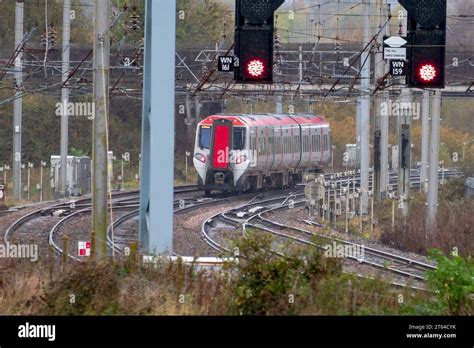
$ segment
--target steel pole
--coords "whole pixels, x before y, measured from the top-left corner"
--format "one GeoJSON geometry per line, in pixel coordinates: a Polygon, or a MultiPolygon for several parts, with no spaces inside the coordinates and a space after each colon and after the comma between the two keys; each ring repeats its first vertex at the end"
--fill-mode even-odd
{"type": "MultiPolygon", "coordinates": [[[[360,178],[361,196],[360,200],[361,214],[366,216],[368,212],[368,200],[369,178],[369,140],[370,118],[370,60],[369,47],[361,55],[362,68],[361,75],[361,88],[362,92],[361,99],[361,135],[360,144],[361,148],[360,165],[360,178]]],[[[370,0],[363,0],[364,18],[364,25],[363,46],[366,47],[370,39],[370,0]]]]}
{"type": "Polygon", "coordinates": [[[28,161],[27,176],[27,200],[30,200],[31,178],[31,167],[29,162],[28,161]]]}
{"type": "Polygon", "coordinates": [[[142,171],[140,206],[140,245],[145,252],[156,254],[172,253],[173,245],[173,195],[174,173],[174,122],[175,98],[176,0],[160,1],[146,0],[144,84],[142,143],[142,171]]]}
{"type": "Polygon", "coordinates": [[[426,232],[426,240],[433,236],[437,227],[437,221],[436,221],[438,202],[438,176],[439,158],[440,136],[441,90],[434,93],[432,100],[432,111],[431,134],[429,148],[430,149],[429,154],[429,177],[427,199],[426,232]]]}
{"type": "Polygon", "coordinates": [[[44,201],[43,200],[43,165],[41,162],[40,169],[40,202],[44,201]]]}
{"type": "Polygon", "coordinates": [[[276,113],[278,114],[282,114],[283,112],[283,97],[284,96],[280,95],[278,97],[277,95],[276,108],[276,113]]]}
{"type": "Polygon", "coordinates": [[[355,168],[360,167],[360,160],[361,150],[360,146],[361,134],[361,125],[360,127],[361,119],[361,110],[360,105],[361,107],[361,102],[360,98],[357,98],[356,103],[356,159],[355,168]]]}
{"type": "Polygon", "coordinates": [[[62,83],[63,83],[61,91],[61,127],[60,150],[60,174],[59,187],[60,195],[65,196],[67,193],[67,167],[68,145],[68,113],[69,93],[69,89],[66,82],[69,76],[70,62],[69,63],[70,55],[70,27],[71,21],[70,17],[71,5],[71,0],[63,0],[63,31],[62,54],[62,83]]]}
{"type": "MultiPolygon", "coordinates": [[[[382,126],[384,119],[388,117],[387,115],[382,115],[381,111],[383,100],[382,92],[378,92],[375,97],[375,108],[376,128],[374,138],[374,185],[373,189],[377,202],[385,198],[386,185],[385,181],[386,164],[383,168],[381,161],[383,151],[388,149],[383,149],[381,144],[382,132],[382,126]]],[[[383,35],[378,35],[377,40],[377,50],[375,54],[375,75],[374,77],[376,85],[382,79],[385,74],[385,61],[383,58],[383,35]]],[[[378,30],[380,30],[384,22],[385,18],[383,15],[383,0],[376,0],[376,9],[379,16],[379,25],[378,30]]]]}
{"type": "Polygon", "coordinates": [[[93,178],[93,191],[92,200],[93,217],[92,225],[94,237],[94,254],[97,259],[103,259],[107,257],[107,202],[108,164],[107,131],[106,127],[109,109],[108,105],[109,97],[109,70],[110,36],[109,26],[110,16],[110,0],[95,1],[95,21],[94,44],[94,99],[95,115],[93,123],[93,154],[92,158],[93,166],[92,170],[93,178]]]}
{"type": "Polygon", "coordinates": [[[401,105],[399,109],[400,110],[400,114],[398,118],[399,122],[398,135],[399,140],[398,149],[399,158],[398,175],[398,193],[400,197],[403,197],[403,204],[402,211],[405,218],[409,215],[409,201],[411,182],[411,128],[412,117],[413,113],[412,106],[412,97],[411,90],[407,88],[402,88],[400,99],[401,105]],[[405,168],[403,168],[403,158],[405,158],[405,168]]]}
{"type": "Polygon", "coordinates": [[[420,185],[422,185],[422,188],[426,193],[428,188],[427,183],[428,177],[429,155],[429,125],[430,103],[430,91],[423,91],[422,102],[421,118],[422,124],[422,136],[421,155],[420,178],[420,185]]]}
{"type": "Polygon", "coordinates": [[[120,189],[123,190],[124,184],[124,161],[122,157],[121,164],[121,185],[120,189]]]}
{"type": "MultiPolygon", "coordinates": [[[[15,92],[14,109],[13,130],[14,134],[13,139],[13,197],[16,199],[21,199],[21,184],[22,186],[21,175],[22,143],[21,135],[22,131],[22,89],[23,85],[22,68],[22,64],[23,55],[22,50],[20,50],[15,60],[15,92]]],[[[24,2],[21,0],[17,0],[15,6],[15,50],[19,49],[22,44],[24,34],[23,30],[24,24],[24,2]]]]}
{"type": "Polygon", "coordinates": [[[186,150],[185,152],[185,182],[187,185],[188,181],[188,154],[186,150]]]}

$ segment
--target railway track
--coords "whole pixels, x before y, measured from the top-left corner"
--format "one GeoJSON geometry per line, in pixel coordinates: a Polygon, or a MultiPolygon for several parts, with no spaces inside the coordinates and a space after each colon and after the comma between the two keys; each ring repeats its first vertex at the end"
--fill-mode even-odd
{"type": "MultiPolygon", "coordinates": [[[[214,250],[231,252],[225,241],[245,234],[246,227],[249,226],[269,232],[280,238],[293,240],[299,243],[310,245],[315,244],[309,239],[314,236],[312,232],[282,224],[264,218],[263,214],[286,208],[290,203],[297,206],[306,204],[302,190],[262,200],[259,195],[252,194],[235,197],[219,198],[206,198],[187,196],[179,198],[180,194],[187,194],[202,191],[195,185],[175,187],[174,213],[177,214],[238,199],[252,198],[242,206],[212,216],[202,224],[201,233],[206,243],[214,250]]],[[[43,253],[50,244],[59,255],[63,253],[60,241],[66,227],[72,223],[87,226],[86,219],[90,220],[91,208],[91,198],[85,198],[74,201],[58,203],[26,214],[9,226],[4,235],[4,242],[38,242],[43,253]],[[62,210],[63,214],[53,215],[62,210]],[[85,224],[77,223],[83,219],[85,224]]],[[[137,228],[139,213],[139,191],[134,191],[113,193],[113,222],[108,226],[107,242],[110,253],[122,255],[126,247],[137,240],[137,228]]],[[[402,277],[408,277],[422,281],[424,272],[435,267],[409,259],[392,255],[386,252],[364,247],[367,256],[366,260],[353,259],[376,268],[387,270],[402,277]]],[[[356,171],[336,174],[324,174],[325,179],[334,182],[334,188],[330,190],[329,199],[337,197],[341,187],[350,186],[355,190],[358,186],[359,177],[356,171]]],[[[72,242],[90,239],[90,228],[78,229],[72,236],[72,242]]],[[[439,177],[447,179],[462,175],[456,170],[445,170],[439,177]]],[[[412,170],[412,187],[417,188],[421,187],[418,170],[412,170]]],[[[396,173],[390,173],[390,189],[395,190],[397,186],[396,173]]],[[[348,241],[329,239],[343,245],[359,246],[348,241]]],[[[70,258],[79,261],[80,259],[68,252],[70,258]]]]}
{"type": "MultiPolygon", "coordinates": [[[[121,257],[125,252],[125,248],[130,247],[131,243],[138,241],[138,233],[137,229],[139,214],[139,202],[135,200],[131,199],[129,200],[119,200],[114,205],[114,221],[107,227],[107,242],[109,253],[121,257]]],[[[233,196],[221,198],[204,198],[188,197],[174,200],[174,214],[179,214],[212,205],[228,202],[242,198],[242,196],[233,196]]],[[[64,253],[59,241],[61,238],[61,228],[84,215],[90,214],[90,208],[86,208],[66,217],[55,225],[49,232],[49,241],[59,255],[64,253]]],[[[68,256],[76,261],[82,261],[80,258],[68,252],[68,256]]],[[[74,242],[79,239],[82,233],[75,233],[74,242]]],[[[89,230],[82,234],[83,239],[88,238],[89,230]]],[[[180,193],[187,192],[195,192],[188,189],[184,190],[176,190],[180,193]]],[[[174,255],[180,256],[175,253],[174,255]]]]}
{"type": "MultiPolygon", "coordinates": [[[[86,197],[81,199],[65,201],[36,209],[24,215],[12,222],[4,232],[3,240],[5,244],[38,244],[40,255],[46,255],[50,244],[58,253],[62,252],[58,238],[59,231],[73,221],[86,215],[90,221],[92,197],[86,197]]],[[[114,216],[121,217],[123,211],[127,212],[131,209],[135,210],[139,208],[139,190],[131,191],[118,191],[112,193],[112,200],[114,216]]],[[[88,233],[78,233],[72,236],[72,241],[90,239],[90,222],[84,221],[83,227],[88,233]]],[[[197,185],[176,186],[175,191],[177,195],[195,192],[199,192],[197,185]]],[[[74,254],[69,257],[75,258],[74,254]]]]}
{"type": "Polygon", "coordinates": [[[303,245],[319,248],[324,252],[336,245],[340,245],[351,250],[361,250],[363,257],[349,255],[345,255],[346,259],[374,268],[393,275],[397,277],[397,284],[408,279],[415,280],[422,283],[426,280],[424,275],[426,271],[435,270],[435,266],[411,259],[404,256],[344,240],[326,236],[321,233],[317,233],[270,220],[266,215],[277,213],[281,210],[304,206],[306,202],[301,193],[293,193],[287,196],[259,202],[254,201],[234,209],[222,212],[213,216],[204,222],[202,226],[202,232],[210,246],[217,250],[232,253],[231,247],[227,244],[227,240],[247,235],[247,229],[251,228],[273,234],[275,238],[275,250],[279,244],[290,241],[303,245]]]}
{"type": "Polygon", "coordinates": [[[293,192],[266,199],[261,200],[256,196],[246,203],[236,208],[216,214],[210,217],[203,222],[201,230],[203,236],[207,244],[216,251],[223,251],[230,252],[230,246],[225,246],[226,240],[241,237],[239,229],[242,219],[248,216],[252,216],[266,207],[271,206],[279,206],[283,204],[287,201],[293,198],[301,198],[305,195],[300,191],[298,192],[293,192]]]}
{"type": "MultiPolygon", "coordinates": [[[[278,223],[264,217],[263,214],[258,214],[244,223],[244,228],[251,227],[269,232],[283,238],[293,240],[301,244],[310,245],[320,248],[325,251],[340,244],[346,251],[348,246],[350,250],[357,250],[362,251],[362,257],[344,253],[344,258],[382,270],[404,278],[409,278],[420,281],[425,281],[425,272],[436,269],[436,267],[431,265],[407,258],[394,253],[391,253],[341,239],[329,237],[324,235],[288,225],[278,223]],[[318,243],[313,242],[314,238],[318,239],[318,243]]],[[[264,213],[272,213],[271,209],[264,213]]]]}

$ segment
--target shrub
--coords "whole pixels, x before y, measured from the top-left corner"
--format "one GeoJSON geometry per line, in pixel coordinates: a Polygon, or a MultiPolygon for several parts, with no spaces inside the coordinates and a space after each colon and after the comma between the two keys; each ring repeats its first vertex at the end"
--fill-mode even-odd
{"type": "Polygon", "coordinates": [[[243,238],[234,243],[241,256],[239,263],[236,267],[235,288],[232,314],[253,315],[260,315],[293,314],[303,311],[311,301],[313,289],[321,279],[340,273],[341,269],[339,260],[325,258],[316,248],[283,246],[281,254],[271,250],[275,240],[269,235],[250,231],[247,238],[243,238]]]}
{"type": "Polygon", "coordinates": [[[438,304],[446,314],[474,314],[474,309],[472,297],[474,294],[474,261],[470,258],[465,258],[458,256],[447,257],[440,251],[435,249],[430,251],[430,258],[437,260],[437,269],[427,273],[427,279],[430,289],[436,292],[438,300],[438,304]]]}
{"type": "Polygon", "coordinates": [[[118,267],[112,264],[106,262],[100,263],[90,262],[86,262],[73,268],[71,273],[56,281],[49,284],[46,289],[42,298],[44,305],[44,314],[53,315],[108,315],[119,314],[119,282],[118,267]]]}

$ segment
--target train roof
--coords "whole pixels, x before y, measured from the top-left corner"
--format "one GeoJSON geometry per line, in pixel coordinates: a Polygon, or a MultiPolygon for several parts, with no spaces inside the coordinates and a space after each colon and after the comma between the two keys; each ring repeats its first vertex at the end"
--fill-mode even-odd
{"type": "Polygon", "coordinates": [[[328,122],[324,120],[321,116],[300,113],[296,114],[272,114],[268,113],[266,114],[219,114],[210,116],[201,121],[199,125],[212,125],[215,119],[222,119],[222,118],[231,120],[235,126],[243,126],[247,125],[251,126],[264,125],[294,125],[298,124],[315,125],[328,125],[328,122]]]}

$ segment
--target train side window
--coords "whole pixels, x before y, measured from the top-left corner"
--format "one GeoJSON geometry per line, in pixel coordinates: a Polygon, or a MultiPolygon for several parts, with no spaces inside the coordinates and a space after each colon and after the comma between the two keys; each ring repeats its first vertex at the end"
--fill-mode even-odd
{"type": "Polygon", "coordinates": [[[327,134],[324,134],[324,151],[328,151],[328,139],[327,134]]]}
{"type": "Polygon", "coordinates": [[[321,139],[319,138],[321,138],[319,134],[317,135],[316,136],[316,144],[315,149],[316,147],[316,152],[320,152],[321,147],[320,143],[321,139]]]}
{"type": "Polygon", "coordinates": [[[234,127],[233,130],[233,150],[243,150],[245,147],[245,134],[246,128],[242,127],[234,127]]]}
{"type": "Polygon", "coordinates": [[[274,141],[273,135],[274,134],[270,133],[267,138],[268,142],[267,146],[268,154],[271,155],[273,154],[274,149],[272,148],[274,148],[273,144],[274,145],[273,141],[274,141]]]}
{"type": "Polygon", "coordinates": [[[211,128],[209,127],[205,127],[201,126],[200,128],[199,135],[199,147],[202,149],[208,149],[210,148],[211,134],[211,128]]]}

